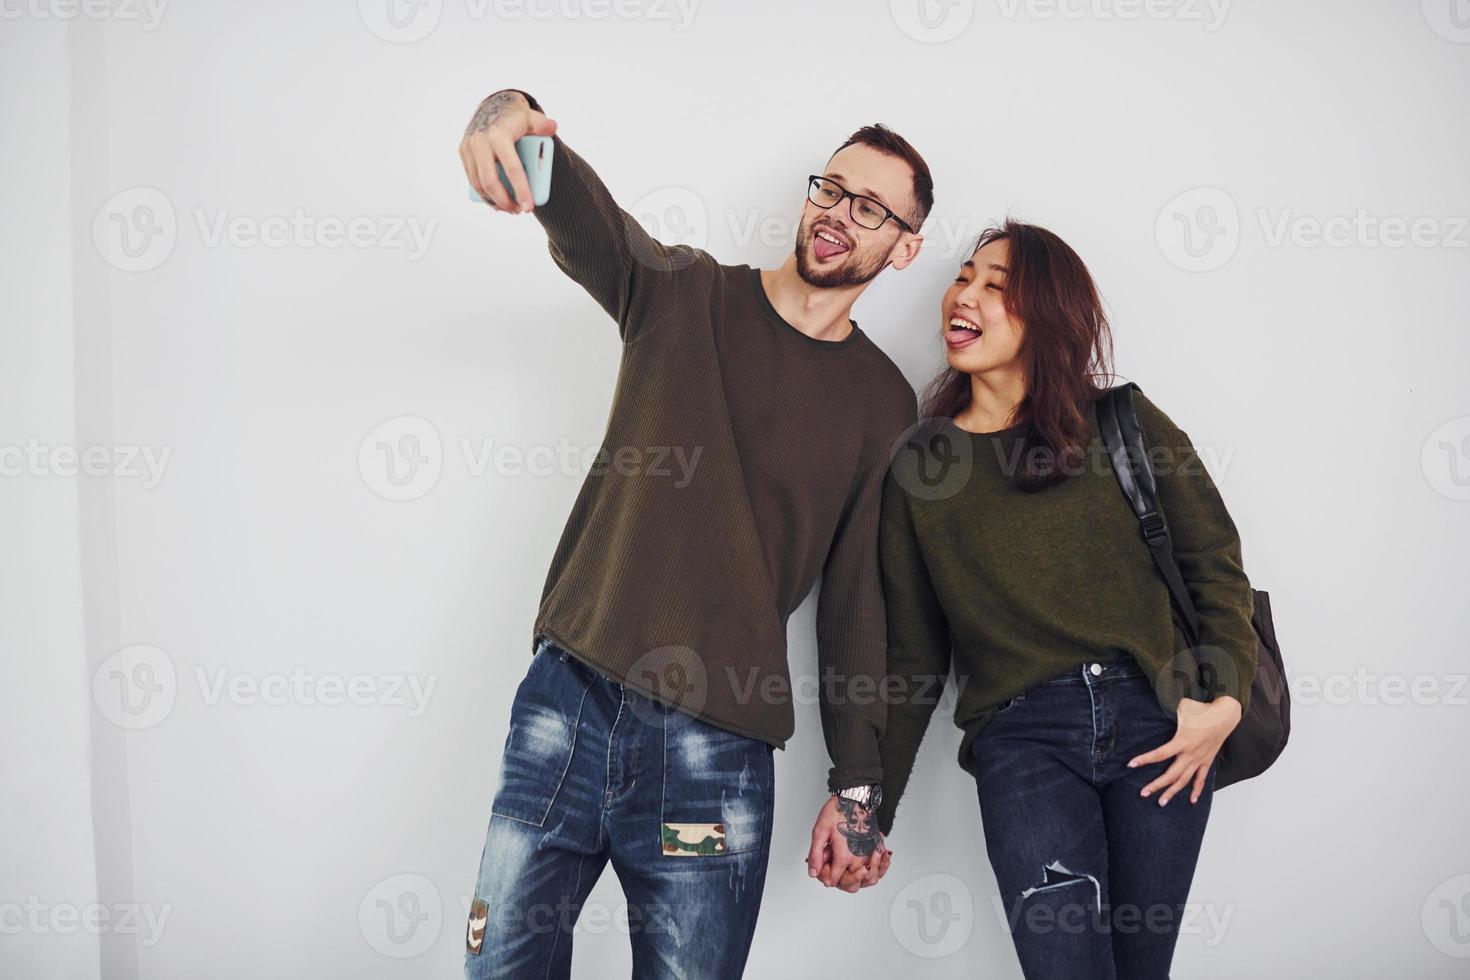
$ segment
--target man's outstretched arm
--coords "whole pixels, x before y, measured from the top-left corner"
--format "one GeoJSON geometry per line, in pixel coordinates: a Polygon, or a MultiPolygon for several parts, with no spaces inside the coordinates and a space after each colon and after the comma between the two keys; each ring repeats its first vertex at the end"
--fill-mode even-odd
{"type": "Polygon", "coordinates": [[[652,238],[632,216],[620,208],[595,171],[557,136],[557,123],[545,115],[537,101],[525,92],[509,89],[493,93],[479,105],[466,128],[459,150],[466,174],[475,190],[499,211],[512,214],[533,213],[547,232],[549,251],[561,269],[584,288],[617,322],[624,342],[632,339],[644,326],[640,314],[653,290],[693,262],[694,250],[687,247],[667,248],[652,238]],[[529,183],[514,144],[524,136],[551,136],[554,141],[551,196],[540,208],[532,204],[529,183]],[[495,170],[499,163],[514,190],[514,198],[506,191],[495,170]]]}

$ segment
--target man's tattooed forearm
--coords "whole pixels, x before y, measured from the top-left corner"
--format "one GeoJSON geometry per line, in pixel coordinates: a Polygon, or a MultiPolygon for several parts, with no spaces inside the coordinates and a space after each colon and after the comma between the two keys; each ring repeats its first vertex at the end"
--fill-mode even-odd
{"type": "Polygon", "coordinates": [[[465,131],[465,137],[487,130],[505,110],[514,106],[525,97],[518,92],[507,90],[494,93],[481,102],[465,131]]]}
{"type": "Polygon", "coordinates": [[[846,838],[850,852],[857,857],[865,857],[872,854],[876,849],[879,836],[874,816],[870,810],[853,800],[838,797],[838,808],[842,818],[837,825],[838,831],[846,838]]]}

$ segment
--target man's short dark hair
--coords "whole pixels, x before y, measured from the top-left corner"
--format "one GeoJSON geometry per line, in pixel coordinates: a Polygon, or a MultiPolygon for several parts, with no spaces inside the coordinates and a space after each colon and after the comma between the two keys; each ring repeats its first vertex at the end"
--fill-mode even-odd
{"type": "Polygon", "coordinates": [[[916,231],[922,224],[933,206],[933,181],[928,165],[914,147],[900,135],[882,123],[864,126],[855,132],[840,146],[836,152],[856,144],[866,145],[896,157],[908,164],[913,172],[913,193],[916,204],[916,212],[905,217],[916,231]]]}

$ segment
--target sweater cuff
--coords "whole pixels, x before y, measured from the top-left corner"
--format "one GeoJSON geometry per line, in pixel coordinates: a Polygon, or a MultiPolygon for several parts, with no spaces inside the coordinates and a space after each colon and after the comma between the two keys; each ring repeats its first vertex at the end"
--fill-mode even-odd
{"type": "Polygon", "coordinates": [[[897,807],[905,789],[905,784],[884,784],[882,792],[882,800],[877,812],[877,821],[880,832],[886,837],[890,836],[895,819],[897,807]]]}
{"type": "Polygon", "coordinates": [[[1195,667],[1194,683],[1177,690],[1176,694],[1208,703],[1221,696],[1232,696],[1241,703],[1243,716],[1249,708],[1251,691],[1256,669],[1256,656],[1254,650],[1244,653],[1229,651],[1219,645],[1203,644],[1197,647],[1184,647],[1195,667]]]}
{"type": "Polygon", "coordinates": [[[523,90],[511,88],[500,91],[507,91],[516,92],[524,96],[533,110],[544,113],[544,111],[538,101],[530,94],[523,90]]]}
{"type": "Polygon", "coordinates": [[[1232,676],[1231,683],[1222,685],[1223,689],[1217,693],[1235,697],[1242,705],[1242,717],[1249,710],[1251,693],[1257,667],[1257,657],[1255,649],[1247,653],[1230,655],[1230,672],[1232,676]]]}
{"type": "Polygon", "coordinates": [[[829,770],[828,787],[829,793],[835,793],[854,786],[881,785],[883,781],[882,770],[877,766],[845,767],[834,766],[829,770]]]}

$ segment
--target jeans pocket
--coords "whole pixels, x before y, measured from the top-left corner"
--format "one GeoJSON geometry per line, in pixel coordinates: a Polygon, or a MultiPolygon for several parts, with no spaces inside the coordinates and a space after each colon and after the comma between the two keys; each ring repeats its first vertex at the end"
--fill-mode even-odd
{"type": "Polygon", "coordinates": [[[660,814],[660,844],[663,855],[670,858],[706,858],[757,850],[768,845],[767,837],[773,805],[774,773],[774,750],[770,744],[669,711],[664,732],[664,774],[660,814]]]}
{"type": "Polygon", "coordinates": [[[995,710],[993,714],[992,719],[1001,717],[1010,713],[1025,700],[1025,694],[1019,694],[1000,703],[995,710]]]}
{"type": "Polygon", "coordinates": [[[545,643],[539,646],[528,672],[519,685],[512,706],[510,728],[503,751],[499,784],[491,810],[492,814],[538,826],[544,825],[573,758],[583,702],[592,683],[592,673],[574,669],[557,647],[545,643]]]}

